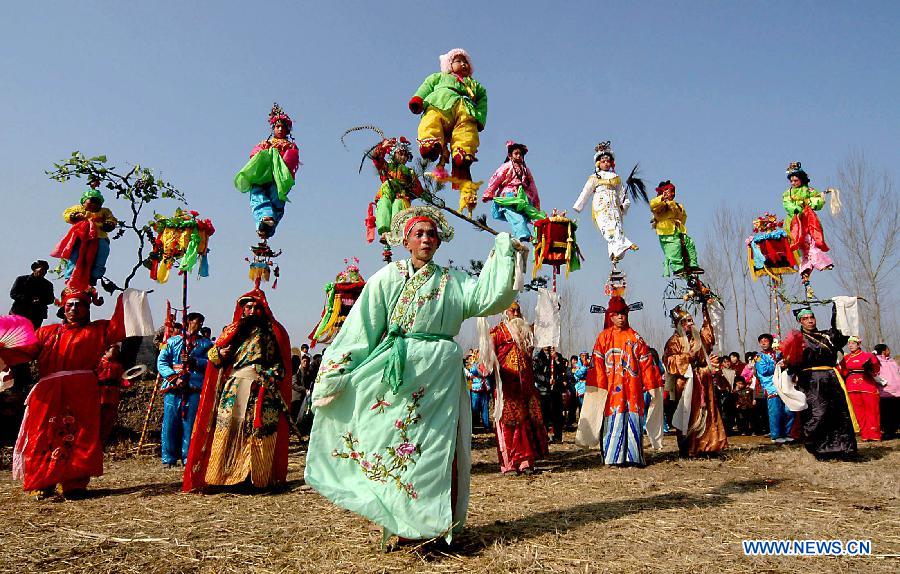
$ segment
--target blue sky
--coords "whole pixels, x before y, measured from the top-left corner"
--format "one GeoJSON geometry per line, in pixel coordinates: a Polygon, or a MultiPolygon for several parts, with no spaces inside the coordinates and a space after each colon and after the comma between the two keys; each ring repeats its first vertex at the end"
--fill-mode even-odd
{"type": "MultiPolygon", "coordinates": [[[[876,167],[899,179],[897,135],[900,127],[900,44],[896,40],[900,6],[895,2],[645,2],[621,5],[606,2],[518,3],[271,2],[256,6],[246,2],[61,3],[37,2],[7,6],[0,29],[4,81],[0,96],[0,179],[5,206],[0,215],[0,241],[7,246],[0,284],[8,284],[36,258],[45,258],[66,229],[59,214],[81,194],[81,185],[52,183],[42,172],[74,150],[107,154],[115,165],[138,162],[155,169],[186,193],[190,206],[216,222],[210,277],[191,284],[193,306],[218,330],[230,317],[234,299],[249,287],[244,259],[255,236],[246,197],[233,189],[232,180],[253,145],[267,135],[266,113],[275,99],[292,115],[302,163],[291,202],[272,245],[285,250],[281,260],[283,276],[269,300],[298,345],[321,313],[322,286],[342,268],[344,257],[359,256],[366,277],[381,266],[379,247],[364,243],[363,217],[378,184],[372,170],[356,173],[360,155],[375,136],[350,136],[351,154],[338,143],[345,128],[374,123],[390,134],[414,138],[418,119],[405,106],[423,78],[438,69],[438,54],[463,46],[473,55],[474,74],[489,90],[489,113],[474,176],[486,180],[503,158],[506,139],[525,142],[544,207],[570,209],[592,167],[593,145],[611,138],[622,172],[639,160],[648,184],[672,178],[690,215],[688,226],[701,251],[726,248],[743,259],[743,246],[705,244],[706,219],[722,201],[747,208],[748,219],[765,210],[781,212],[780,195],[786,185],[784,169],[791,160],[801,160],[817,186],[825,187],[848,153],[859,150],[876,167]]],[[[631,285],[629,299],[644,299],[648,313],[661,314],[662,257],[649,223],[649,209],[639,204],[627,215],[625,232],[643,248],[625,259],[631,285]]],[[[570,280],[585,302],[600,303],[608,266],[605,243],[584,213],[579,239],[588,261],[570,280]]],[[[491,245],[488,237],[459,222],[456,241],[441,248],[436,260],[483,258],[491,245]]],[[[114,242],[109,275],[122,279],[133,261],[130,243],[114,242]]],[[[154,305],[160,312],[163,298],[179,299],[177,283],[155,286],[154,305]]],[[[835,285],[825,277],[816,290],[831,296],[835,285]]],[[[110,202],[111,209],[124,214],[125,203],[110,202]]],[[[154,287],[144,274],[136,287],[154,287]]]]}

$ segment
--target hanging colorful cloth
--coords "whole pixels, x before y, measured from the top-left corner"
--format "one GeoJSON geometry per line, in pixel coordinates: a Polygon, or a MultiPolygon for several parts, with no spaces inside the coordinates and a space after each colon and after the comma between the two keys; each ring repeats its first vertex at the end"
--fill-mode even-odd
{"type": "Polygon", "coordinates": [[[152,226],[156,236],[150,256],[150,277],[160,283],[167,283],[171,269],[177,260],[178,270],[190,273],[199,262],[198,276],[203,277],[208,276],[208,239],[216,231],[210,219],[200,220],[198,211],[184,211],[178,208],[172,217],[167,218],[157,214],[152,226]]]}
{"type": "Polygon", "coordinates": [[[778,220],[774,214],[767,212],[754,220],[753,227],[754,233],[746,239],[748,258],[748,266],[751,274],[755,280],[762,276],[769,276],[776,284],[781,282],[781,275],[792,273],[796,272],[797,262],[782,221],[778,220]]]}
{"type": "Polygon", "coordinates": [[[559,213],[555,208],[549,217],[535,221],[535,241],[533,277],[537,276],[538,269],[545,263],[554,267],[559,267],[565,265],[567,278],[570,271],[580,270],[581,262],[584,258],[577,244],[575,234],[578,224],[566,217],[565,211],[559,213]]]}
{"type": "Polygon", "coordinates": [[[345,259],[346,269],[337,275],[334,282],[330,282],[325,285],[325,291],[326,299],[321,320],[308,337],[313,348],[318,342],[329,344],[338,333],[342,325],[365,285],[365,281],[359,271],[357,257],[351,260],[345,259]]]}

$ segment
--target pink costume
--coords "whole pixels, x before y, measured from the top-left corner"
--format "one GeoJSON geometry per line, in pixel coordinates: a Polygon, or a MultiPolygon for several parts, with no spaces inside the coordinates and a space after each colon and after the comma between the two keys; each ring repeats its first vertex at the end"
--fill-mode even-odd
{"type": "Polygon", "coordinates": [[[520,185],[524,190],[529,201],[535,208],[540,209],[540,200],[534,180],[529,168],[523,165],[518,165],[511,161],[507,161],[498,168],[491,177],[482,197],[483,201],[491,200],[496,196],[515,196],[520,185]]]}

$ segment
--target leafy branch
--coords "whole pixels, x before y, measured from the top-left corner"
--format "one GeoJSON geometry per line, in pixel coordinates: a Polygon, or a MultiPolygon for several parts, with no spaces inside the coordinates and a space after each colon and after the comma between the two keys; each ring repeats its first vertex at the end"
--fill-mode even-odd
{"type": "Polygon", "coordinates": [[[129,230],[136,236],[138,243],[136,254],[137,260],[125,280],[123,288],[127,288],[141,266],[145,265],[144,248],[153,243],[152,220],[140,223],[143,209],[152,202],[161,199],[173,199],[186,204],[184,193],[169,183],[156,176],[152,170],[137,164],[125,171],[109,165],[107,155],[88,157],[79,151],[74,151],[69,158],[54,164],[54,170],[44,172],[54,181],[65,182],[73,178],[86,180],[89,185],[104,188],[115,193],[116,199],[124,199],[128,201],[131,214],[130,219],[119,219],[118,229],[111,239],[119,239],[129,230]]]}

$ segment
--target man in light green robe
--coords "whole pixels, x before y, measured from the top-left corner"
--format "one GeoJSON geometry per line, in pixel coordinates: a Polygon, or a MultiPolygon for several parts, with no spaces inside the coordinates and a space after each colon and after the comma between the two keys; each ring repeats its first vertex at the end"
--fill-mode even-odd
{"type": "Polygon", "coordinates": [[[394,534],[407,539],[447,538],[464,526],[468,504],[471,457],[471,416],[459,345],[453,340],[465,319],[498,313],[509,306],[517,295],[514,285],[516,247],[508,234],[500,233],[477,281],[464,273],[441,267],[430,261],[415,270],[411,260],[396,261],[382,268],[369,280],[332,345],[326,350],[312,397],[316,410],[307,456],[305,482],[336,504],[366,517],[384,527],[384,540],[394,534]]]}

